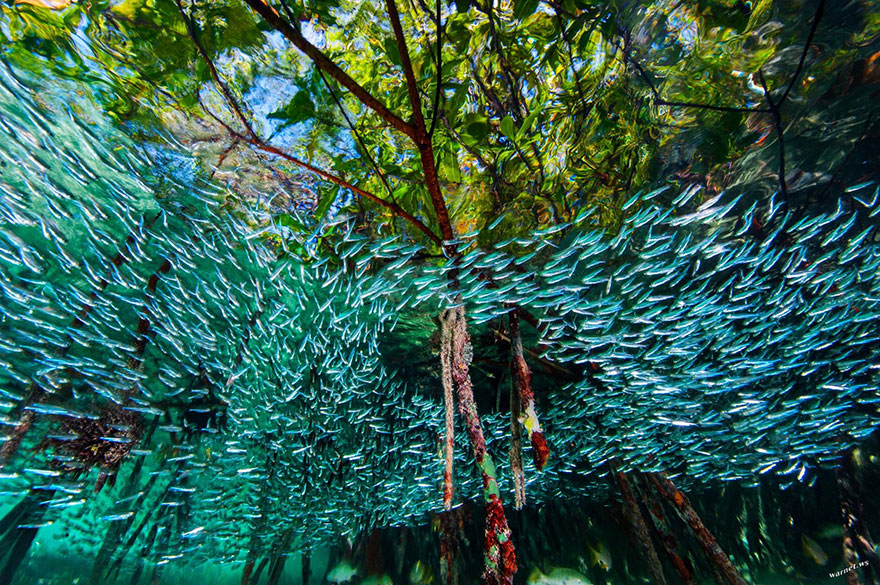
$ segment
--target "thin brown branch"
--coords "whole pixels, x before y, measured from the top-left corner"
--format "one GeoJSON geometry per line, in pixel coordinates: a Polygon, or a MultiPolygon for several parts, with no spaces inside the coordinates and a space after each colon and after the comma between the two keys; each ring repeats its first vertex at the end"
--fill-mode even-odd
{"type": "Polygon", "coordinates": [[[570,68],[582,106],[586,104],[586,98],[581,85],[578,73],[575,67],[571,41],[566,31],[566,22],[561,18],[559,2],[557,0],[553,5],[555,15],[566,47],[570,68]]]}
{"type": "Polygon", "coordinates": [[[771,111],[766,108],[756,108],[732,106],[723,106],[684,101],[672,101],[664,99],[659,90],[639,62],[635,58],[630,49],[630,45],[629,32],[621,29],[619,32],[624,39],[623,54],[624,63],[631,63],[649,87],[650,90],[653,95],[655,105],[660,105],[674,107],[686,107],[691,108],[725,112],[737,112],[768,113],[771,111]]]}
{"type": "Polygon", "coordinates": [[[699,109],[705,109],[714,111],[727,112],[754,113],[766,113],[770,111],[765,108],[756,108],[729,106],[721,106],[691,102],[671,101],[660,98],[655,98],[654,103],[657,105],[675,107],[683,107],[699,109]]]}
{"type": "MultiPolygon", "coordinates": [[[[237,103],[222,81],[209,56],[196,35],[194,29],[188,25],[188,29],[191,39],[198,49],[200,54],[205,61],[216,84],[221,87],[223,96],[247,130],[248,135],[244,135],[234,129],[215,114],[197,97],[204,111],[227,131],[233,138],[246,143],[262,151],[276,155],[330,182],[345,188],[386,208],[396,215],[406,220],[439,246],[442,246],[442,242],[433,231],[422,222],[395,203],[386,200],[350,183],[344,179],[324,170],[307,163],[279,148],[265,142],[252,129],[237,103]]],[[[176,0],[184,20],[189,21],[182,7],[181,0],[176,0]]]]}
{"type": "Polygon", "coordinates": [[[437,72],[436,85],[436,91],[433,106],[431,124],[428,133],[429,137],[433,135],[436,125],[442,92],[442,39],[443,29],[441,19],[441,0],[436,0],[436,31],[437,35],[436,50],[436,58],[435,63],[437,72]]]}
{"type": "MultiPolygon", "coordinates": [[[[820,0],[797,66],[794,73],[781,97],[775,103],[770,99],[768,89],[763,87],[769,108],[753,108],[729,106],[720,106],[690,102],[671,101],[663,99],[659,91],[645,71],[634,57],[629,52],[629,32],[624,30],[620,31],[625,40],[624,55],[624,61],[632,63],[641,76],[647,83],[654,97],[655,104],[677,107],[685,107],[705,109],[726,112],[747,112],[770,113],[778,118],[778,109],[788,97],[801,74],[809,48],[812,44],[819,23],[824,13],[825,0],[820,0]]],[[[782,184],[785,178],[780,178],[782,184]]],[[[759,76],[763,76],[759,71],[759,76]]]]}
{"type": "Polygon", "coordinates": [[[815,35],[819,22],[823,16],[824,10],[825,0],[820,0],[806,41],[796,69],[784,93],[776,103],[777,107],[783,103],[787,99],[802,71],[807,53],[815,35]]]}
{"type": "Polygon", "coordinates": [[[482,92],[486,97],[498,117],[503,117],[506,112],[506,108],[502,104],[500,100],[492,89],[485,84],[478,71],[476,65],[476,60],[471,60],[471,68],[475,79],[482,92]]]}
{"type": "MultiPolygon", "coordinates": [[[[533,195],[546,199],[552,211],[555,219],[560,215],[553,198],[543,193],[541,188],[546,180],[545,168],[537,144],[531,143],[530,148],[535,159],[534,163],[527,157],[516,140],[510,137],[506,137],[508,141],[513,147],[517,155],[532,175],[537,174],[536,180],[532,181],[533,195]]],[[[495,93],[480,76],[475,61],[471,60],[471,67],[474,77],[481,91],[489,102],[497,117],[502,119],[508,114],[513,121],[515,128],[519,129],[522,124],[522,117],[514,102],[507,100],[508,105],[504,105],[495,93]]]]}
{"type": "Polygon", "coordinates": [[[509,62],[502,49],[495,23],[495,18],[493,8],[493,0],[488,0],[483,7],[478,1],[473,4],[478,10],[487,16],[489,27],[489,37],[490,45],[498,55],[498,62],[500,66],[501,72],[508,89],[509,95],[508,101],[510,105],[506,110],[510,110],[514,119],[518,120],[527,116],[528,112],[520,98],[519,83],[511,71],[509,66],[509,62]]]}
{"type": "Polygon", "coordinates": [[[758,70],[758,78],[768,105],[768,110],[772,117],[778,140],[779,158],[779,179],[780,191],[785,198],[788,194],[785,173],[785,144],[779,108],[787,99],[802,71],[807,53],[813,41],[819,22],[823,16],[825,0],[820,0],[806,41],[801,54],[797,67],[781,97],[776,102],[772,98],[762,71],[758,70]]]}
{"type": "Polygon", "coordinates": [[[400,118],[347,74],[327,56],[311,43],[273,8],[262,0],[244,0],[247,4],[275,29],[280,32],[297,48],[307,55],[313,63],[357,97],[360,102],[377,113],[384,120],[396,129],[413,139],[417,138],[415,128],[400,118]]]}
{"type": "Polygon", "coordinates": [[[241,142],[243,139],[242,135],[234,129],[217,115],[202,101],[201,96],[197,94],[196,99],[205,114],[212,119],[219,125],[235,140],[241,142]]]}
{"type": "Polygon", "coordinates": [[[758,78],[764,92],[764,96],[768,104],[773,121],[775,131],[777,135],[779,154],[779,162],[778,179],[781,193],[785,199],[788,194],[785,176],[785,151],[784,136],[778,104],[774,102],[771,96],[762,71],[758,70],[758,78]]]}
{"type": "Polygon", "coordinates": [[[498,174],[497,170],[494,165],[485,160],[479,152],[466,144],[460,134],[453,129],[444,111],[440,111],[440,119],[444,126],[455,141],[460,145],[484,167],[492,176],[494,183],[510,187],[511,183],[498,174]]]}
{"type": "MultiPolygon", "coordinates": [[[[476,68],[476,63],[472,61],[471,66],[474,77],[480,89],[488,101],[498,117],[503,119],[509,112],[509,108],[503,104],[491,88],[484,82],[476,68]]],[[[536,170],[531,162],[521,149],[516,141],[509,137],[508,139],[518,156],[531,173],[535,173],[536,170]]],[[[536,155],[538,166],[537,172],[540,174],[542,184],[544,180],[543,166],[536,150],[532,150],[536,155]]],[[[516,116],[510,115],[514,121],[515,127],[519,128],[521,123],[516,116]]],[[[533,143],[533,149],[537,149],[533,143]]]]}
{"type": "Polygon", "coordinates": [[[211,172],[210,177],[212,180],[215,175],[217,171],[222,166],[226,159],[235,148],[240,144],[240,139],[234,138],[231,142],[221,153],[218,158],[218,161],[215,169],[211,172]]]}
{"type": "MultiPolygon", "coordinates": [[[[569,379],[576,379],[577,377],[570,371],[562,365],[548,359],[541,357],[540,353],[530,348],[524,347],[523,351],[528,354],[532,358],[548,372],[555,372],[569,379]]],[[[497,331],[496,334],[501,339],[508,342],[512,342],[511,338],[501,331],[497,331]]]]}
{"type": "Polygon", "coordinates": [[[175,0],[178,9],[185,24],[188,33],[200,55],[208,68],[211,75],[225,99],[233,110],[236,116],[241,122],[250,138],[256,138],[256,135],[250,123],[235,99],[232,95],[227,85],[223,81],[213,62],[204,46],[200,41],[190,18],[183,7],[182,0],[175,0]]]}
{"type": "Polygon", "coordinates": [[[396,204],[381,198],[339,177],[303,161],[278,148],[257,139],[253,141],[240,137],[246,142],[259,149],[276,155],[330,182],[345,188],[386,208],[394,214],[409,222],[438,246],[442,246],[442,240],[421,221],[396,204]]]}
{"type": "Polygon", "coordinates": [[[333,100],[362,149],[364,154],[385,188],[388,194],[393,200],[394,196],[385,176],[381,170],[367,147],[365,142],[350,118],[341,101],[334,91],[322,70],[318,69],[319,76],[330,94],[333,100]]]}

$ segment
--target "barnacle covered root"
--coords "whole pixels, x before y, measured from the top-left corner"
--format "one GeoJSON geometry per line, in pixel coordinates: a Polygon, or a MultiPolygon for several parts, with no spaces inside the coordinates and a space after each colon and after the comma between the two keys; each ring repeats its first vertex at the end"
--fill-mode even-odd
{"type": "Polygon", "coordinates": [[[523,354],[522,343],[519,328],[519,315],[514,311],[510,315],[511,353],[511,371],[514,384],[514,390],[518,395],[517,400],[520,410],[518,420],[526,429],[532,449],[532,455],[535,466],[540,471],[544,468],[548,460],[550,452],[539,421],[535,404],[535,399],[531,386],[531,375],[523,354]]]}
{"type": "Polygon", "coordinates": [[[451,510],[445,511],[437,516],[435,520],[436,525],[440,532],[440,568],[442,585],[458,585],[458,574],[456,568],[456,560],[460,551],[461,541],[464,537],[462,533],[463,529],[463,517],[466,512],[464,506],[451,510]]]}
{"type": "Polygon", "coordinates": [[[475,461],[480,470],[487,513],[486,522],[485,548],[486,564],[483,576],[488,585],[511,585],[516,568],[516,560],[514,550],[497,483],[497,473],[491,457],[488,453],[482,427],[473,393],[472,383],[469,374],[469,366],[473,355],[465,318],[464,306],[460,306],[447,310],[443,317],[450,328],[452,341],[452,376],[456,384],[459,410],[464,417],[466,429],[472,444],[475,461]]]}
{"type": "Polygon", "coordinates": [[[504,513],[501,501],[497,494],[491,494],[486,504],[485,553],[485,566],[483,577],[488,585],[509,585],[513,580],[513,576],[517,569],[515,553],[510,531],[504,513]]]}
{"type": "Polygon", "coordinates": [[[541,470],[544,468],[548,460],[550,454],[550,450],[542,432],[533,432],[530,438],[530,442],[533,450],[533,460],[537,468],[541,470]]]}

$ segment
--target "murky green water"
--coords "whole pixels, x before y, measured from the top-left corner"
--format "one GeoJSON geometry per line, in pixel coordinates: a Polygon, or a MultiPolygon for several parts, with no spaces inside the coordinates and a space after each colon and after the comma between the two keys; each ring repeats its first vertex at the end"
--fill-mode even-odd
{"type": "MultiPolygon", "coordinates": [[[[484,507],[462,416],[456,423],[453,511],[443,512],[444,420],[439,313],[452,305],[465,304],[471,339],[468,360],[488,452],[492,454],[518,560],[517,584],[655,583],[632,520],[641,517],[669,582],[713,583],[721,567],[705,547],[712,537],[748,583],[842,583],[844,526],[842,507],[860,521],[856,535],[880,532],[880,452],[877,442],[880,366],[880,201],[874,165],[836,197],[795,208],[777,195],[664,188],[633,195],[623,206],[631,212],[616,232],[588,228],[586,208],[576,220],[482,249],[474,232],[453,243],[464,254],[458,263],[430,256],[428,248],[405,237],[371,238],[355,229],[355,218],[334,209],[323,226],[334,253],[308,261],[283,253],[264,227],[224,204],[229,194],[190,150],[170,139],[145,138],[97,109],[92,85],[24,68],[0,54],[0,428],[3,440],[0,490],[0,583],[381,583],[477,583],[483,570],[484,507]],[[541,318],[541,328],[521,327],[550,460],[540,472],[523,432],[525,505],[515,511],[511,449],[509,313],[512,305],[541,318]],[[682,507],[679,493],[662,491],[665,472],[693,504],[682,507]],[[459,271],[459,298],[449,292],[450,271],[459,271]],[[628,508],[621,477],[629,485],[636,508],[628,508]]],[[[880,572],[873,543],[860,549],[863,579],[880,572]]]]}

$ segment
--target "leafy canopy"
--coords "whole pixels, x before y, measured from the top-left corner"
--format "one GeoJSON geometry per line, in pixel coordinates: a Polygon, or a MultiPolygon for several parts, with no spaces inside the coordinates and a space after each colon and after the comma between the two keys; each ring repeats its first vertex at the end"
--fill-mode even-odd
{"type": "Polygon", "coordinates": [[[726,187],[765,193],[778,188],[778,135],[760,78],[778,107],[788,154],[787,177],[797,192],[827,182],[863,133],[865,99],[880,21],[868,0],[847,8],[823,7],[835,29],[818,27],[812,49],[802,52],[819,2],[703,0],[694,3],[601,1],[463,0],[433,4],[418,0],[398,6],[405,47],[396,36],[385,3],[342,0],[222,1],[131,0],[78,3],[21,0],[2,4],[6,55],[35,70],[48,64],[63,74],[91,80],[103,105],[125,128],[146,137],[168,132],[194,147],[206,167],[231,185],[230,209],[249,217],[303,255],[312,253],[323,222],[344,210],[355,213],[366,229],[378,234],[403,231],[418,239],[444,233],[435,195],[442,196],[455,234],[479,231],[483,246],[560,222],[585,222],[614,230],[637,208],[623,209],[633,193],[666,182],[703,185],[708,196],[726,187]],[[438,182],[434,193],[417,144],[288,39],[298,34],[398,119],[415,127],[412,91],[417,97],[438,182]],[[262,5],[295,33],[286,34],[252,8],[262,5]],[[843,110],[853,119],[838,132],[826,131],[843,110]],[[245,120],[262,143],[289,156],[253,146],[245,120]],[[422,222],[427,229],[417,229],[399,210],[422,222]],[[334,182],[312,171],[315,167],[340,180],[334,182]],[[415,87],[405,78],[410,63],[415,87]]]}

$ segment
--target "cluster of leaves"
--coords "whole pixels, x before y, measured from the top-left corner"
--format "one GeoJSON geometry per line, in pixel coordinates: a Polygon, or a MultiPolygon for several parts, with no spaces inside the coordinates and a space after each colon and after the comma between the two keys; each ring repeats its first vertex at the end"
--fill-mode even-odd
{"type": "MultiPolygon", "coordinates": [[[[727,187],[775,189],[777,136],[756,76],[761,71],[772,94],[780,94],[794,75],[818,2],[706,0],[690,3],[565,0],[460,0],[432,5],[422,0],[401,6],[406,45],[431,139],[443,194],[458,234],[480,230],[483,246],[542,226],[578,219],[615,230],[634,209],[623,206],[633,193],[666,181],[701,184],[710,193],[727,187]]],[[[270,143],[414,214],[438,234],[418,150],[380,116],[323,73],[240,0],[177,2],[173,0],[106,0],[81,4],[35,0],[1,4],[5,55],[34,69],[50,66],[67,75],[91,79],[105,110],[138,132],[171,131],[178,139],[219,145],[205,151],[205,167],[225,167],[254,179],[233,184],[239,209],[260,208],[259,221],[279,226],[282,239],[298,233],[300,254],[324,219],[350,207],[375,234],[408,229],[398,215],[312,176],[298,176],[291,186],[278,178],[293,175],[293,167],[275,157],[242,155],[247,148],[225,133],[224,125],[244,131],[211,72],[212,64],[251,125],[270,143]],[[260,194],[296,191],[308,192],[307,205],[270,206],[260,194]],[[187,29],[184,12],[205,52],[202,56],[187,29]]],[[[877,50],[878,17],[869,0],[847,7],[826,7],[827,28],[820,27],[783,119],[797,188],[828,182],[857,141],[871,135],[865,109],[854,111],[843,133],[825,133],[834,118],[827,106],[854,107],[878,77],[869,67],[877,50]],[[817,134],[824,134],[823,156],[808,149],[817,134]]],[[[400,51],[383,4],[342,0],[281,0],[271,6],[365,89],[405,121],[413,117],[400,51]]]]}

